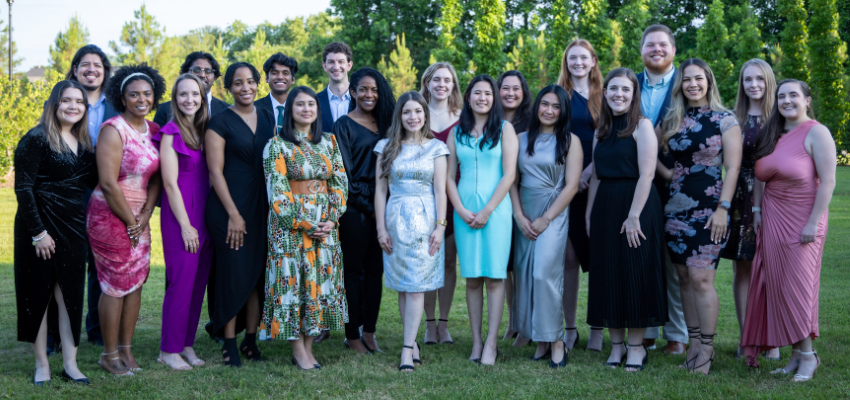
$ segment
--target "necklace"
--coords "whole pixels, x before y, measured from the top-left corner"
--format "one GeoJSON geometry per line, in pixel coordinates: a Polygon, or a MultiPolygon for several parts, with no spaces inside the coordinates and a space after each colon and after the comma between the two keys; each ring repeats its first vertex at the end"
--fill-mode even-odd
{"type": "Polygon", "coordinates": [[[447,107],[443,110],[439,112],[435,111],[434,109],[429,106],[429,109],[431,113],[431,117],[434,117],[442,115],[446,113],[449,109],[449,107],[447,107]]]}

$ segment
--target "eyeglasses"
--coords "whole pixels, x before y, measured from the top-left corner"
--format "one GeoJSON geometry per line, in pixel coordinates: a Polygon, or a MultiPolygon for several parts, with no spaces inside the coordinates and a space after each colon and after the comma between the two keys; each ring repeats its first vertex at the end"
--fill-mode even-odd
{"type": "Polygon", "coordinates": [[[196,75],[204,74],[207,75],[213,75],[216,71],[216,70],[209,68],[192,67],[188,71],[196,75]]]}

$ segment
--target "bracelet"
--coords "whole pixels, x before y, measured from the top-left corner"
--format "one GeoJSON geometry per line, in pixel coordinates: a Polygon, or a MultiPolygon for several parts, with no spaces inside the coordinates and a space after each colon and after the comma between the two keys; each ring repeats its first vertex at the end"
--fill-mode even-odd
{"type": "Polygon", "coordinates": [[[443,220],[438,220],[434,223],[437,225],[447,226],[448,221],[445,219],[441,219],[443,220]]]}
{"type": "Polygon", "coordinates": [[[37,242],[43,239],[47,236],[47,232],[46,230],[38,237],[32,237],[32,245],[35,246],[36,246],[37,242]]]}
{"type": "Polygon", "coordinates": [[[761,207],[757,207],[753,206],[752,208],[752,212],[761,212],[761,207]]]}
{"type": "Polygon", "coordinates": [[[153,210],[153,209],[143,209],[140,211],[145,212],[149,212],[152,216],[153,210]]]}

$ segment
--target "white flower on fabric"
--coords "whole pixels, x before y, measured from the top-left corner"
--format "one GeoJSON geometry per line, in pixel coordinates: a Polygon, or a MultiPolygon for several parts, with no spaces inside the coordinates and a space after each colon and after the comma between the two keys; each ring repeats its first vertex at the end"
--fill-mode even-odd
{"type": "Polygon", "coordinates": [[[671,198],[665,206],[664,213],[674,213],[689,210],[699,205],[699,203],[690,197],[682,193],[677,193],[671,197],[671,198]]]}

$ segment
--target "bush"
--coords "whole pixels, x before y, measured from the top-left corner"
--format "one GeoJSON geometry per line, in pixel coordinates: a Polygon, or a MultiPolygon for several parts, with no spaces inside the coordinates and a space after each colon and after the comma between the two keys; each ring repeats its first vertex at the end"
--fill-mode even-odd
{"type": "Polygon", "coordinates": [[[48,74],[45,80],[33,82],[20,79],[9,79],[7,75],[0,75],[0,121],[4,121],[0,125],[0,176],[5,176],[13,165],[14,151],[20,139],[26,132],[37,124],[42,112],[44,103],[47,99],[53,86],[61,80],[61,76],[57,74],[48,74]]]}

